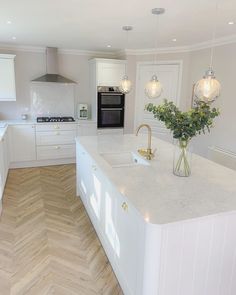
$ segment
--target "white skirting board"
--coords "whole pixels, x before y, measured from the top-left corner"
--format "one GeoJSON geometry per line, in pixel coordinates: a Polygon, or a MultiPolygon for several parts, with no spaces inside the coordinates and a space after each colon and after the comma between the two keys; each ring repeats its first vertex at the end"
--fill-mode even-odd
{"type": "Polygon", "coordinates": [[[10,165],[10,169],[19,168],[36,167],[44,166],[57,165],[71,164],[76,162],[75,159],[76,158],[70,158],[66,159],[62,159],[46,160],[35,161],[17,162],[12,162],[10,165]]]}
{"type": "Polygon", "coordinates": [[[236,153],[222,149],[218,147],[216,147],[212,146],[214,147],[209,147],[209,159],[220,164],[232,169],[236,170],[236,153]]]}

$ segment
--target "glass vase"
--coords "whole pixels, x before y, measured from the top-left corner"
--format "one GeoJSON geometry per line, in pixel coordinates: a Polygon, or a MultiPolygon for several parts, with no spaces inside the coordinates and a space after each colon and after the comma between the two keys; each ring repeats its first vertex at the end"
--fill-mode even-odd
{"type": "Polygon", "coordinates": [[[173,168],[173,173],[177,176],[183,177],[187,177],[190,176],[191,172],[191,153],[189,150],[189,141],[180,139],[180,140],[177,141],[175,145],[174,155],[173,168]]]}

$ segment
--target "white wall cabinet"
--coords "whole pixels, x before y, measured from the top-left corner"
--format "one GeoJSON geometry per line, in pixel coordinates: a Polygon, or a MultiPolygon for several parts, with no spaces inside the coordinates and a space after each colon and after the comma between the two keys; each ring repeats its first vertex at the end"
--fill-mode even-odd
{"type": "Polygon", "coordinates": [[[18,125],[14,125],[10,126],[10,141],[11,161],[13,162],[17,162],[32,161],[36,160],[36,152],[35,131],[35,125],[25,124],[20,124],[18,125]]]}
{"type": "Polygon", "coordinates": [[[119,86],[121,81],[121,80],[125,74],[125,61],[117,61],[108,60],[104,61],[98,61],[97,64],[97,86],[119,86]]]}
{"type": "Polygon", "coordinates": [[[15,101],[16,99],[15,75],[15,71],[14,64],[15,55],[9,54],[0,54],[0,78],[1,76],[0,83],[0,101],[15,101]]]}

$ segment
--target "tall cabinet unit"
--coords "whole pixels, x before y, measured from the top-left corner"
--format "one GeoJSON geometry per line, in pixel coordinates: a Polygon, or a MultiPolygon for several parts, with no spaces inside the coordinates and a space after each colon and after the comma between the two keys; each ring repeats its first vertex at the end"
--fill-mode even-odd
{"type": "Polygon", "coordinates": [[[96,59],[92,59],[89,61],[90,73],[90,93],[92,109],[92,120],[97,120],[97,87],[100,86],[106,86],[110,87],[115,86],[119,86],[121,80],[125,74],[126,60],[110,59],[94,58],[96,59]]]}

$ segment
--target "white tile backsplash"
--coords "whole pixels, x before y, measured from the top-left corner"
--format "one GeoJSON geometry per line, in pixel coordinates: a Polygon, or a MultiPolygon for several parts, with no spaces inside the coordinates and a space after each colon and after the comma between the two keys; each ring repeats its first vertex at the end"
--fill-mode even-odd
{"type": "Polygon", "coordinates": [[[31,86],[31,118],[35,118],[39,116],[73,116],[74,118],[75,112],[75,104],[74,85],[72,84],[45,83],[38,82],[34,82],[31,86]]]}

